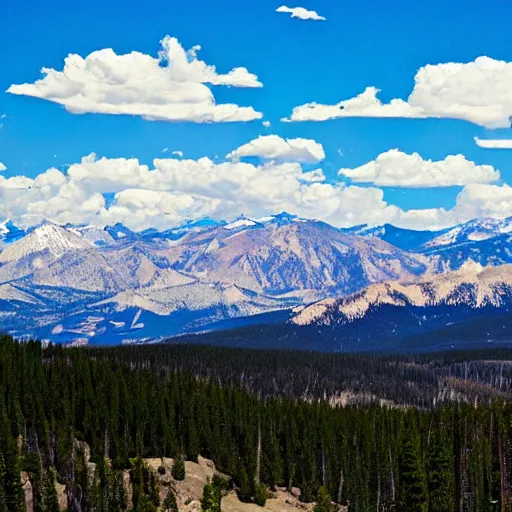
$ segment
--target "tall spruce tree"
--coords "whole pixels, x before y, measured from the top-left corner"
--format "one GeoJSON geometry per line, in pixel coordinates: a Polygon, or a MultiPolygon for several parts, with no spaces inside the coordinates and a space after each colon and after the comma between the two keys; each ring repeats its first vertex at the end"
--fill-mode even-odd
{"type": "Polygon", "coordinates": [[[453,445],[450,438],[445,431],[442,424],[440,428],[431,432],[430,438],[430,442],[427,453],[428,494],[429,496],[429,512],[453,512],[455,505],[455,486],[453,456],[453,445]]]}
{"type": "Polygon", "coordinates": [[[426,481],[426,477],[421,454],[420,441],[416,429],[410,425],[405,434],[406,438],[403,443],[400,455],[400,471],[398,501],[398,508],[399,512],[427,512],[428,508],[428,503],[426,481]]]}

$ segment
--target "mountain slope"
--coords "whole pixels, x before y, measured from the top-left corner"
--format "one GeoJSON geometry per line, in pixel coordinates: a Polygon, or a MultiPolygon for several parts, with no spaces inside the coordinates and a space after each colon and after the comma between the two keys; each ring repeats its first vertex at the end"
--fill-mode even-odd
{"type": "Polygon", "coordinates": [[[359,318],[363,318],[370,312],[382,306],[387,305],[403,308],[410,306],[428,308],[439,306],[467,306],[475,309],[490,306],[500,308],[508,305],[512,297],[512,265],[484,268],[475,263],[466,263],[460,270],[451,273],[425,277],[415,282],[407,283],[396,281],[373,284],[348,297],[337,299],[326,299],[301,309],[291,321],[298,325],[332,325],[349,323],[359,318]]]}
{"type": "MultiPolygon", "coordinates": [[[[465,332],[465,339],[468,343],[473,342],[483,343],[482,331],[472,333],[460,327],[469,322],[492,323],[492,319],[509,315],[512,304],[512,265],[484,268],[474,263],[467,263],[458,271],[436,276],[427,276],[412,283],[403,283],[395,281],[371,285],[348,297],[326,299],[304,307],[296,308],[289,321],[289,326],[312,328],[323,335],[327,332],[331,333],[330,343],[338,343],[340,347],[366,348],[401,344],[414,342],[414,336],[436,332],[441,333],[448,327],[458,324],[460,332],[465,332]]],[[[512,339],[512,324],[505,322],[500,339],[512,339]]],[[[443,342],[449,344],[450,340],[447,336],[443,342]]],[[[438,342],[443,337],[439,333],[438,342]]]]}
{"type": "Polygon", "coordinates": [[[477,258],[491,264],[512,260],[508,223],[476,222],[451,233],[419,233],[409,246],[430,246],[419,253],[407,252],[380,239],[385,236],[402,240],[405,248],[410,232],[387,226],[368,231],[363,228],[340,230],[322,222],[307,220],[283,213],[260,219],[252,219],[242,216],[229,223],[207,220],[189,224],[174,231],[134,233],[120,225],[104,229],[88,226],[62,227],[47,223],[29,230],[26,235],[5,245],[0,254],[0,319],[2,327],[17,335],[30,334],[41,337],[55,337],[64,341],[158,339],[166,336],[236,325],[257,325],[266,321],[265,313],[282,322],[290,308],[309,303],[313,304],[295,312],[285,329],[295,328],[299,340],[308,325],[311,341],[319,329],[333,331],[330,347],[339,347],[339,333],[343,330],[344,347],[351,340],[379,338],[392,339],[443,328],[447,323],[465,321],[481,314],[487,316],[508,307],[510,291],[509,267],[486,269],[467,263],[467,255],[476,252],[477,258]],[[491,237],[471,235],[473,229],[505,231],[500,235],[491,237]],[[432,275],[452,268],[461,269],[445,275],[432,275]],[[482,243],[494,250],[485,252],[482,243]],[[283,315],[271,316],[281,309],[283,315]]]}
{"type": "Polygon", "coordinates": [[[476,219],[457,226],[439,231],[418,231],[399,228],[388,224],[376,227],[360,226],[341,230],[345,233],[374,238],[378,238],[409,252],[425,255],[432,264],[434,269],[438,272],[443,272],[457,269],[470,259],[485,266],[490,265],[494,266],[512,263],[512,217],[505,219],[496,219],[488,218],[476,219]]]}
{"type": "Polygon", "coordinates": [[[426,258],[413,256],[378,239],[371,239],[345,234],[323,222],[295,220],[290,222],[274,222],[228,225],[204,232],[187,236],[174,246],[168,249],[167,255],[174,268],[209,281],[231,283],[258,292],[277,296],[292,295],[302,300],[309,300],[330,293],[350,293],[369,283],[401,277],[411,278],[423,274],[427,269],[426,258]]]}

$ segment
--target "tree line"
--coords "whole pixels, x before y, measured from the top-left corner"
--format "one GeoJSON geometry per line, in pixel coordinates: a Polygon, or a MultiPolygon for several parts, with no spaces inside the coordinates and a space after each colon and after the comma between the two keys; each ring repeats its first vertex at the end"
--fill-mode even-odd
{"type": "MultiPolygon", "coordinates": [[[[0,512],[16,512],[24,510],[20,471],[28,472],[35,491],[35,509],[39,512],[56,511],[55,481],[65,485],[69,509],[78,512],[119,512],[126,509],[121,470],[130,470],[138,512],[154,510],[159,506],[155,480],[143,463],[145,457],[169,457],[194,461],[201,455],[214,461],[218,469],[231,476],[242,500],[261,502],[266,489],[277,487],[300,487],[302,499],[307,502],[326,496],[352,511],[447,512],[512,511],[512,406],[498,398],[488,403],[472,404],[452,402],[436,407],[382,407],[374,403],[337,407],[322,397],[268,394],[234,381],[222,382],[221,371],[198,371],[175,364],[148,364],[149,356],[136,363],[123,346],[107,351],[50,346],[44,350],[38,342],[19,343],[6,336],[0,337],[0,512]],[[95,463],[96,480],[91,481],[87,470],[89,457],[84,447],[90,447],[90,460],[95,463]]],[[[211,368],[229,365],[225,358],[210,358],[211,368]]],[[[269,367],[267,379],[275,377],[269,367]]],[[[209,500],[217,492],[212,487],[209,500]]]]}

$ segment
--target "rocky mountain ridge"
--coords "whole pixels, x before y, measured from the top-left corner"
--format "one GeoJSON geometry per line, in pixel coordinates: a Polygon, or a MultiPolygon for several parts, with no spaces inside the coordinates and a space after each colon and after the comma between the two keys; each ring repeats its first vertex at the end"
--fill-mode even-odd
{"type": "Polygon", "coordinates": [[[332,293],[346,294],[370,283],[404,276],[413,279],[428,270],[425,257],[411,255],[381,240],[348,235],[324,223],[280,215],[259,222],[242,217],[228,224],[207,223],[193,226],[178,238],[153,233],[138,235],[117,227],[105,230],[89,227],[64,227],[46,223],[28,231],[25,236],[5,246],[0,255],[0,322],[14,335],[32,334],[41,337],[81,343],[94,339],[125,341],[137,338],[157,338],[205,328],[209,325],[235,318],[246,317],[310,302],[332,293]]]}
{"type": "Polygon", "coordinates": [[[76,344],[154,341],[178,334],[229,327],[234,320],[250,323],[260,321],[258,315],[309,305],[293,320],[298,326],[308,317],[329,325],[317,311],[331,312],[343,302],[342,315],[338,315],[338,323],[353,317],[364,317],[366,309],[372,311],[380,305],[393,306],[403,303],[416,308],[450,305],[449,299],[433,304],[434,288],[449,279],[437,275],[459,269],[457,298],[464,307],[479,308],[476,281],[490,272],[470,272],[470,263],[499,266],[512,260],[512,221],[483,219],[440,232],[412,232],[393,227],[339,229],[319,221],[303,219],[284,213],[257,220],[242,216],[228,223],[205,219],[168,231],[147,230],[138,234],[121,225],[102,228],[91,226],[59,226],[46,222],[22,233],[11,223],[4,223],[0,233],[3,238],[0,254],[0,321],[4,329],[16,336],[31,336],[76,344]],[[6,232],[17,234],[9,238],[6,232]]]}

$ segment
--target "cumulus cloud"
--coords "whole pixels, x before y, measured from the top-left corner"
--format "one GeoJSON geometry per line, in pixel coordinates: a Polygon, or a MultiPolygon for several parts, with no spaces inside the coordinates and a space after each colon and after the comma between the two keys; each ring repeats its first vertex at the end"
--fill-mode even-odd
{"type": "Polygon", "coordinates": [[[383,189],[327,181],[321,168],[306,172],[299,163],[271,161],[261,165],[232,161],[217,163],[206,157],[197,159],[156,158],[150,166],[142,164],[135,158],[99,158],[92,153],[69,167],[66,174],[52,167],[32,179],[25,176],[6,178],[0,174],[0,198],[3,216],[22,226],[33,225],[45,219],[58,223],[91,224],[101,226],[121,222],[135,230],[150,228],[164,229],[178,225],[187,219],[196,219],[206,216],[218,219],[230,219],[242,213],[256,217],[262,217],[285,210],[303,217],[319,219],[340,227],[366,223],[373,225],[388,223],[411,228],[442,228],[480,216],[505,217],[512,215],[512,188],[506,185],[469,184],[458,194],[454,208],[404,210],[385,201],[383,189]],[[106,195],[113,198],[106,201],[106,195]]]}
{"type": "Polygon", "coordinates": [[[184,156],[183,152],[179,150],[175,150],[174,152],[173,150],[171,154],[177,156],[181,158],[184,156]]]}
{"type": "Polygon", "coordinates": [[[480,139],[477,137],[475,137],[475,141],[478,146],[483,148],[490,149],[512,149],[512,139],[480,139]]]}
{"type": "Polygon", "coordinates": [[[157,58],[136,51],[118,56],[111,48],[93,52],[84,58],[76,54],[71,54],[65,59],[63,71],[42,67],[43,78],[35,82],[9,86],[8,93],[37,97],[63,105],[69,112],[77,114],[94,113],[140,116],[148,120],[203,122],[222,122],[249,121],[262,118],[262,114],[249,107],[245,107],[234,104],[217,104],[208,85],[254,88],[263,86],[256,76],[243,67],[237,67],[225,74],[218,73],[215,66],[207,64],[196,57],[201,46],[196,46],[187,52],[175,37],[166,36],[161,42],[162,48],[157,58]]]}
{"type": "Polygon", "coordinates": [[[340,169],[339,174],[347,177],[356,183],[371,183],[378,186],[416,188],[460,186],[464,186],[471,183],[491,183],[500,179],[500,172],[489,165],[478,165],[468,160],[462,155],[450,155],[440,161],[424,160],[418,153],[408,154],[394,149],[381,154],[374,160],[354,169],[340,169]]]}
{"type": "Polygon", "coordinates": [[[1,161],[0,163],[0,172],[6,171],[7,169],[7,168],[1,161]]]}
{"type": "Polygon", "coordinates": [[[277,135],[261,136],[239,147],[227,155],[227,158],[236,159],[243,157],[254,156],[269,160],[276,160],[309,163],[317,163],[325,159],[325,153],[322,144],[310,139],[297,138],[293,139],[284,139],[277,135]]]}
{"type": "Polygon", "coordinates": [[[319,15],[317,12],[300,7],[291,8],[283,5],[276,9],[276,12],[283,13],[289,13],[291,16],[291,18],[298,18],[302,20],[307,20],[324,21],[327,19],[324,17],[319,15]]]}
{"type": "Polygon", "coordinates": [[[271,122],[267,120],[266,120],[262,122],[262,125],[267,128],[271,126],[271,122]]]}
{"type": "Polygon", "coordinates": [[[421,67],[415,76],[415,84],[413,90],[406,101],[402,99],[393,99],[388,103],[384,103],[376,97],[380,90],[374,87],[367,87],[364,92],[353,98],[341,101],[334,105],[327,105],[314,102],[295,107],[290,118],[283,121],[319,121],[347,117],[420,118],[450,118],[464,120],[490,128],[510,127],[512,112],[512,62],[504,62],[483,56],[470,63],[445,63],[421,67]]]}

